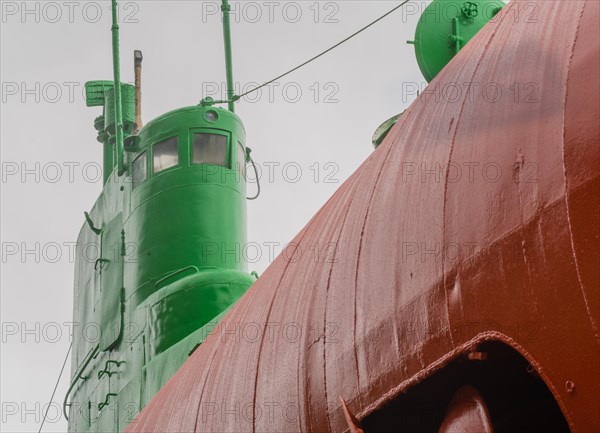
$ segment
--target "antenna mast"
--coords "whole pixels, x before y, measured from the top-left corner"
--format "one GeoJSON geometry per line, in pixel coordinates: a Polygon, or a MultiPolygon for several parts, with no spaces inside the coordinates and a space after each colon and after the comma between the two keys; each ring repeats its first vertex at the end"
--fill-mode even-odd
{"type": "Polygon", "coordinates": [[[142,128],[141,109],[141,99],[142,95],[141,90],[141,78],[142,64],[143,56],[141,50],[134,50],[134,63],[135,85],[135,116],[136,132],[142,128]]]}
{"type": "Polygon", "coordinates": [[[115,140],[117,164],[117,172],[119,176],[124,173],[123,150],[123,125],[122,104],[121,99],[122,95],[121,91],[120,70],[119,47],[119,30],[118,21],[117,2],[116,0],[112,0],[112,44],[113,62],[114,86],[115,122],[115,127],[116,131],[115,140]]]}
{"type": "Polygon", "coordinates": [[[221,6],[223,22],[224,44],[226,68],[227,90],[228,109],[232,112],[234,112],[234,95],[235,97],[234,89],[232,59],[232,53],[230,29],[230,17],[229,13],[231,9],[228,0],[222,0],[222,6],[221,6]]]}

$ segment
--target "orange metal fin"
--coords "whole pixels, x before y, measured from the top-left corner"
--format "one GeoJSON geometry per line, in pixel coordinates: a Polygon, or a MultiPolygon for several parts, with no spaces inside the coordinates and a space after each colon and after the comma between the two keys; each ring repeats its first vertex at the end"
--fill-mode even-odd
{"type": "Polygon", "coordinates": [[[339,399],[340,397],[345,418],[349,428],[350,433],[365,433],[358,425],[359,423],[355,416],[351,413],[344,399],[340,395],[339,399]]]}

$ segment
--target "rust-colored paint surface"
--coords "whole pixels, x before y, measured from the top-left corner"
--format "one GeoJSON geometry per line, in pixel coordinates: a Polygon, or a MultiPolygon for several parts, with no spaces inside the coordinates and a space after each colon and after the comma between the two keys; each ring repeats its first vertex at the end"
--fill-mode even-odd
{"type": "Polygon", "coordinates": [[[458,54],[403,115],[384,142],[345,183],[295,238],[296,244],[275,261],[180,370],[127,429],[131,432],[252,432],[345,431],[348,427],[340,397],[346,401],[349,409],[359,420],[481,341],[499,340],[513,347],[528,360],[550,389],[574,433],[600,431],[599,252],[600,173],[599,162],[599,1],[531,1],[536,13],[525,13],[523,2],[513,1],[458,54]]]}

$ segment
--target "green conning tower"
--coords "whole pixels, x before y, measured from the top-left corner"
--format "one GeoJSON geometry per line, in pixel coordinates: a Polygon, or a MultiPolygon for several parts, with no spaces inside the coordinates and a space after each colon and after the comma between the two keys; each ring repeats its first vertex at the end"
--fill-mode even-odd
{"type": "MultiPolygon", "coordinates": [[[[116,5],[113,0],[113,60],[115,76],[114,81],[93,81],[86,84],[87,106],[103,106],[103,113],[94,123],[103,147],[103,191],[88,213],[77,242],[74,294],[74,330],[72,352],[72,372],[64,406],[71,432],[114,432],[122,430],[177,370],[228,310],[256,280],[248,273],[242,253],[246,240],[246,191],[245,170],[248,153],[243,123],[233,111],[233,93],[228,91],[228,109],[218,107],[208,98],[199,104],[171,111],[142,126],[140,110],[141,52],[135,55],[136,86],[120,82],[116,5]]],[[[231,58],[227,0],[223,4],[228,85],[232,85],[231,58]]]]}

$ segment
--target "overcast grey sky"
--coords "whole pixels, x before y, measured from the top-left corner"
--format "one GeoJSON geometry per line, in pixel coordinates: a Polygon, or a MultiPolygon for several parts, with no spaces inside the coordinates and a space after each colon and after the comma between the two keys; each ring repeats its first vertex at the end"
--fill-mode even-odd
{"type": "MultiPolygon", "coordinates": [[[[1,369],[2,431],[36,431],[69,344],[74,271],[73,246],[84,220],[83,212],[90,209],[101,190],[101,145],[95,140],[94,118],[102,113],[99,107],[86,108],[82,88],[87,80],[112,79],[109,1],[2,1],[1,40],[1,158],[2,162],[1,207],[2,272],[1,279],[2,364],[1,369]]],[[[260,258],[254,249],[249,269],[262,273],[274,257],[372,151],[371,136],[378,124],[405,109],[414,98],[414,85],[423,83],[411,46],[404,42],[413,38],[416,20],[427,2],[414,2],[323,58],[238,104],[237,111],[245,123],[248,143],[261,170],[262,197],[248,204],[248,240],[259,246],[260,258]]],[[[204,94],[209,95],[225,81],[218,1],[121,1],[121,56],[123,81],[133,81],[133,49],[143,50],[143,116],[145,123],[168,110],[198,103],[204,94]]],[[[295,1],[233,2],[234,79],[243,89],[272,78],[335,43],[401,2],[397,1],[295,1]]],[[[68,364],[43,431],[66,431],[66,421],[58,414],[70,377],[68,364]]]]}

